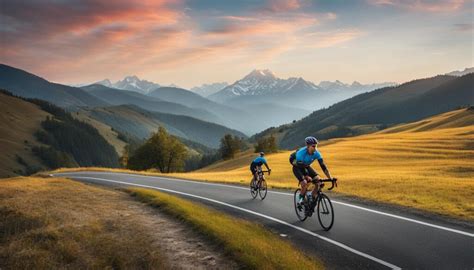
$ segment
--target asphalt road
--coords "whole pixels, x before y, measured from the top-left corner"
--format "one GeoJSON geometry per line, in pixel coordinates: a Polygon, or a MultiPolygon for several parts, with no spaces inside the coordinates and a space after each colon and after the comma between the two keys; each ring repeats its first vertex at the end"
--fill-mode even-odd
{"type": "MultiPolygon", "coordinates": [[[[335,224],[329,232],[322,230],[315,215],[304,222],[300,222],[295,215],[293,204],[293,194],[287,191],[269,190],[265,200],[252,199],[248,188],[241,186],[217,184],[160,177],[156,177],[117,173],[95,172],[54,173],[54,176],[66,177],[85,182],[111,186],[138,186],[156,189],[189,199],[195,200],[233,215],[258,222],[292,242],[310,255],[319,256],[330,269],[474,269],[474,231],[458,225],[424,218],[407,213],[391,213],[373,206],[369,207],[334,199],[335,224]]],[[[331,198],[329,191],[327,195],[331,198]]]]}

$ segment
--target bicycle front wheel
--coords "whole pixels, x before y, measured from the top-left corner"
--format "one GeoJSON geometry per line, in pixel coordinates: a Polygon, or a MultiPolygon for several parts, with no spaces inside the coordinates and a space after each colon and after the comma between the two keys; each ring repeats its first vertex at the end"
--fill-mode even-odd
{"type": "Polygon", "coordinates": [[[319,196],[318,200],[317,211],[318,219],[320,224],[323,228],[324,230],[329,231],[333,225],[334,221],[334,213],[332,204],[330,200],[326,195],[321,193],[319,196]]]}
{"type": "Polygon", "coordinates": [[[259,195],[261,199],[261,200],[265,199],[265,198],[267,194],[267,184],[265,180],[263,180],[260,182],[259,191],[259,195]]]}
{"type": "Polygon", "coordinates": [[[250,192],[253,199],[257,198],[256,197],[258,192],[256,180],[255,182],[253,178],[250,182],[250,192]]]}
{"type": "Polygon", "coordinates": [[[305,209],[303,205],[300,205],[298,204],[299,200],[299,196],[301,192],[301,190],[299,187],[294,193],[294,205],[295,211],[297,216],[300,221],[305,221],[307,217],[305,213],[305,209]]]}

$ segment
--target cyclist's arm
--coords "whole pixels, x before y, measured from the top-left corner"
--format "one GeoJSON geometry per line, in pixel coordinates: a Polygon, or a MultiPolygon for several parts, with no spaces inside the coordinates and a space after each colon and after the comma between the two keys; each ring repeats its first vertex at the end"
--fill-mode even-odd
{"type": "Polygon", "coordinates": [[[320,165],[321,168],[327,177],[328,179],[332,179],[332,177],[329,171],[322,158],[320,159],[318,159],[318,161],[320,165]]]}
{"type": "Polygon", "coordinates": [[[271,170],[266,162],[264,163],[263,163],[267,169],[268,170],[270,171],[271,170]]]}

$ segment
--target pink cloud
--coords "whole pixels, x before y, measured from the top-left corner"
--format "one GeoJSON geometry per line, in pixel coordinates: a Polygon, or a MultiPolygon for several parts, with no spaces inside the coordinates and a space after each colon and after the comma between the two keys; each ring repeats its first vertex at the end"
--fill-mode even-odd
{"type": "Polygon", "coordinates": [[[369,0],[369,3],[376,5],[385,5],[392,6],[405,9],[413,11],[434,12],[452,12],[458,10],[463,6],[466,1],[464,0],[439,0],[435,1],[427,0],[417,0],[413,1],[407,0],[369,0]]]}
{"type": "Polygon", "coordinates": [[[300,8],[301,6],[301,1],[297,0],[267,0],[267,3],[264,9],[273,12],[283,12],[296,10],[300,8]]]}
{"type": "MultiPolygon", "coordinates": [[[[263,12],[259,10],[239,16],[216,16],[212,17],[218,26],[208,30],[199,29],[200,21],[186,15],[184,3],[177,1],[118,1],[91,0],[77,3],[52,2],[48,3],[10,1],[5,9],[0,10],[0,16],[8,17],[8,30],[0,32],[8,42],[4,42],[0,55],[0,62],[23,68],[52,80],[61,82],[83,82],[99,80],[106,76],[112,79],[117,79],[128,74],[147,74],[167,68],[177,68],[192,65],[197,62],[214,62],[237,61],[244,62],[267,61],[299,46],[313,42],[315,38],[306,35],[322,22],[334,20],[337,16],[333,13],[323,14],[296,12],[301,6],[301,1],[269,1],[272,12],[263,12]],[[291,13],[279,14],[279,12],[295,11],[291,13]]],[[[322,37],[318,44],[321,48],[341,43],[349,39],[340,35],[336,37],[322,37]]]]}
{"type": "Polygon", "coordinates": [[[344,29],[346,30],[341,30],[329,32],[319,32],[308,34],[306,40],[307,42],[305,46],[315,48],[324,48],[331,47],[347,42],[364,35],[363,32],[356,29],[344,29]]]}

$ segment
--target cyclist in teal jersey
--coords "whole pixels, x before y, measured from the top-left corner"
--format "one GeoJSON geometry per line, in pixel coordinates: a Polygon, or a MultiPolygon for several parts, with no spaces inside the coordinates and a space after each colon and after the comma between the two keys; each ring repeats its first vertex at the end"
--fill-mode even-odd
{"type": "MultiPolygon", "coordinates": [[[[308,184],[312,179],[319,180],[321,179],[316,171],[310,166],[314,160],[318,160],[321,167],[328,179],[333,179],[328,169],[324,163],[322,156],[317,149],[318,141],[315,137],[310,136],[305,138],[306,146],[299,149],[290,155],[290,162],[293,166],[293,173],[300,183],[301,187],[301,191],[299,201],[300,205],[301,204],[305,196],[308,184]]],[[[313,193],[317,190],[314,188],[313,193]]],[[[314,199],[315,194],[312,194],[314,199]]]]}

